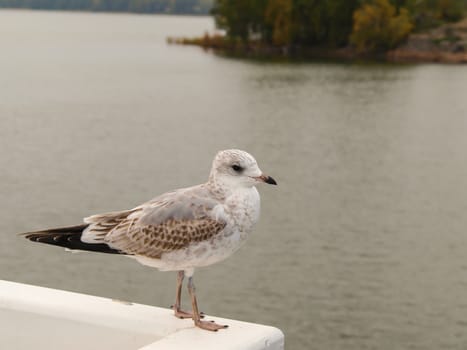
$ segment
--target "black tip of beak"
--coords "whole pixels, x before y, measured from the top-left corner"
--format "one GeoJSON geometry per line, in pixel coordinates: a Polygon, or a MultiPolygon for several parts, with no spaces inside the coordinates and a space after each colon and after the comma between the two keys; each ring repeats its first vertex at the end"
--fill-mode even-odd
{"type": "Polygon", "coordinates": [[[277,183],[271,176],[267,176],[266,180],[265,178],[265,183],[273,185],[277,185],[277,183]]]}

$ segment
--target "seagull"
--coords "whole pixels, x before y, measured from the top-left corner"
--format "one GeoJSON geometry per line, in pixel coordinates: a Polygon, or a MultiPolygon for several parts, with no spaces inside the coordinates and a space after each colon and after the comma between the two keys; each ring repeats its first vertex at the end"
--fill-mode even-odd
{"type": "Polygon", "coordinates": [[[226,259],[241,247],[250,234],[254,225],[258,221],[260,212],[260,196],[255,186],[262,183],[277,185],[276,181],[271,177],[263,174],[253,156],[244,151],[232,149],[218,152],[213,161],[208,181],[202,184],[165,193],[147,202],[129,210],[94,215],[84,218],[84,224],[24,233],[22,235],[31,241],[64,247],[72,251],[87,251],[123,255],[136,259],[139,263],[165,271],[178,271],[175,303],[172,307],[177,318],[193,318],[195,326],[205,330],[214,331],[228,327],[214,322],[201,320],[205,316],[199,312],[193,278],[195,268],[208,266],[226,259]],[[184,277],[188,278],[187,286],[192,306],[192,313],[181,310],[181,295],[184,277]]]}

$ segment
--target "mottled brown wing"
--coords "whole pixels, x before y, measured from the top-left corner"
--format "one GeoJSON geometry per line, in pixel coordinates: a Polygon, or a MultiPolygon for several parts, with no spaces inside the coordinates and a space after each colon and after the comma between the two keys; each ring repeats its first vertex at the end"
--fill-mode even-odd
{"type": "Polygon", "coordinates": [[[180,220],[169,219],[157,225],[142,224],[137,218],[129,219],[122,222],[109,233],[105,238],[105,242],[114,249],[117,249],[128,254],[146,256],[152,258],[159,258],[163,253],[182,249],[193,243],[209,240],[221,231],[226,226],[225,222],[219,221],[206,217],[196,219],[180,220]]]}
{"type": "Polygon", "coordinates": [[[211,194],[209,189],[204,185],[199,185],[166,193],[136,208],[105,235],[104,242],[112,248],[128,254],[140,255],[158,259],[163,253],[182,249],[193,243],[211,239],[226,227],[226,220],[221,209],[215,217],[211,216],[215,207],[220,204],[211,194]]]}

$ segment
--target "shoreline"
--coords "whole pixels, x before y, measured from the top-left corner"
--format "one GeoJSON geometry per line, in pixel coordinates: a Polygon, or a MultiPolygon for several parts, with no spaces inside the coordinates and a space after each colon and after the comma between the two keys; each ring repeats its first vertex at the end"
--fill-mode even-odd
{"type": "Polygon", "coordinates": [[[187,38],[166,38],[169,44],[198,46],[206,50],[241,58],[252,58],[278,60],[302,60],[325,59],[348,61],[357,61],[361,60],[370,61],[400,63],[430,63],[467,64],[467,18],[459,22],[446,24],[422,33],[414,33],[409,36],[405,43],[389,51],[378,53],[361,53],[351,47],[338,48],[322,47],[280,47],[268,45],[258,40],[250,40],[246,42],[230,39],[223,35],[205,33],[203,37],[187,38]]]}

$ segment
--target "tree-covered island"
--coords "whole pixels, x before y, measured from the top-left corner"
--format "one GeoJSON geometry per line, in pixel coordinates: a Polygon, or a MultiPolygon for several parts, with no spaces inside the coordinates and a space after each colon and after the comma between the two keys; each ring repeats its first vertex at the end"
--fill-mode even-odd
{"type": "Polygon", "coordinates": [[[239,55],[302,57],[324,57],[345,58],[364,57],[383,58],[398,61],[424,61],[467,62],[467,21],[465,17],[467,6],[467,0],[277,0],[215,0],[212,11],[218,28],[223,30],[226,34],[208,35],[201,38],[187,38],[169,39],[169,42],[198,45],[239,55]]]}

